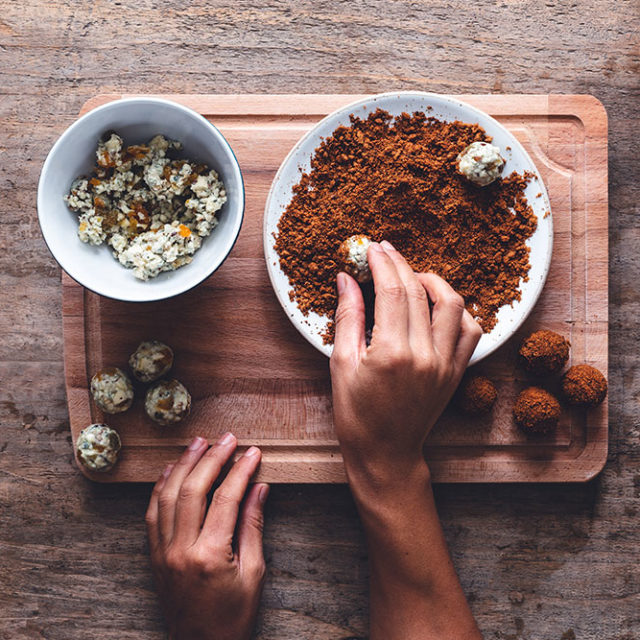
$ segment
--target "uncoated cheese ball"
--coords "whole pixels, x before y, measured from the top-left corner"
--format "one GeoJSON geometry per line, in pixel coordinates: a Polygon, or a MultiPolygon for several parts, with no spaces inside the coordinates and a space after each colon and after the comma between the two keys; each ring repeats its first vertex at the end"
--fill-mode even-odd
{"type": "Polygon", "coordinates": [[[154,421],[164,426],[172,425],[179,422],[189,414],[191,406],[191,396],[185,387],[178,380],[173,379],[169,380],[163,380],[157,383],[148,390],[145,399],[145,410],[148,416],[154,421]]]}
{"type": "Polygon", "coordinates": [[[121,447],[121,442],[118,432],[102,423],[90,425],[81,431],[76,442],[76,449],[78,459],[82,465],[91,471],[102,472],[108,471],[116,464],[121,447]]]}
{"type": "Polygon", "coordinates": [[[501,156],[499,148],[487,142],[473,142],[460,153],[457,158],[457,164],[459,172],[476,185],[481,186],[487,186],[496,180],[501,174],[505,161],[501,156]]]}
{"type": "Polygon", "coordinates": [[[129,359],[129,365],[135,378],[141,382],[145,383],[152,382],[160,378],[169,372],[173,364],[174,356],[172,349],[168,345],[156,340],[142,341],[129,359]]]}
{"type": "Polygon", "coordinates": [[[372,241],[365,235],[353,235],[340,244],[337,254],[340,265],[343,270],[362,284],[371,281],[372,277],[369,267],[367,255],[367,251],[372,241]]]}
{"type": "Polygon", "coordinates": [[[134,392],[132,384],[128,376],[120,369],[116,367],[109,367],[98,372],[92,377],[90,386],[93,398],[99,408],[106,413],[114,414],[123,412],[130,408],[134,398],[134,392]]]}

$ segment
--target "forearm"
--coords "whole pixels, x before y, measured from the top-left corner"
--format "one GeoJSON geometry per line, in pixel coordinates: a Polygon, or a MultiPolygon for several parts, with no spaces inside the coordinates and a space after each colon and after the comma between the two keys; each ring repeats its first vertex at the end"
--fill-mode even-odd
{"type": "Polygon", "coordinates": [[[367,539],[370,561],[371,602],[370,631],[371,640],[389,640],[481,638],[452,564],[437,514],[427,466],[423,464],[399,478],[396,484],[388,483],[384,489],[377,487],[373,490],[360,473],[352,471],[349,475],[355,499],[361,516],[367,539]]]}

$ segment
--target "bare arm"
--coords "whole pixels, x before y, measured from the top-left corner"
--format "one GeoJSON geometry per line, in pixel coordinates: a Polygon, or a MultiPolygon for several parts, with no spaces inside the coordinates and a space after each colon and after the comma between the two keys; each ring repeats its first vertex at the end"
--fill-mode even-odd
{"type": "Polygon", "coordinates": [[[414,274],[401,255],[386,242],[369,248],[369,261],[376,289],[375,322],[371,345],[366,347],[364,333],[364,305],[358,284],[344,273],[338,276],[339,301],[335,347],[331,363],[335,424],[349,481],[367,536],[371,573],[370,640],[439,640],[481,637],[459,583],[447,549],[433,499],[429,470],[422,453],[425,438],[451,397],[482,332],[464,308],[463,301],[445,281],[432,274],[414,274]]]}

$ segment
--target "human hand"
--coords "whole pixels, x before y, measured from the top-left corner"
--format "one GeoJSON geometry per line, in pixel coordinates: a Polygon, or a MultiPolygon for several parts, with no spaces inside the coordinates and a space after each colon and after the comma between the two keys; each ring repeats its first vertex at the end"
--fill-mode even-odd
{"type": "Polygon", "coordinates": [[[250,479],[260,463],[261,452],[254,446],[238,459],[213,495],[212,503],[207,510],[207,495],[236,448],[237,442],[233,434],[227,434],[210,448],[204,438],[195,438],[175,465],[169,465],[155,485],[146,515],[152,566],[171,640],[243,640],[251,637],[265,573],[262,543],[263,510],[269,488],[267,484],[256,484],[247,492],[250,479]]]}
{"type": "Polygon", "coordinates": [[[426,436],[444,409],[458,385],[482,332],[479,326],[465,309],[463,299],[442,279],[434,274],[415,274],[400,254],[387,241],[372,244],[367,254],[375,288],[375,321],[370,346],[366,347],[363,297],[357,282],[343,272],[338,275],[339,304],[336,313],[336,335],[331,364],[334,422],[352,489],[363,483],[375,491],[390,487],[396,480],[402,483],[416,470],[426,470],[422,449],[426,436]]]}

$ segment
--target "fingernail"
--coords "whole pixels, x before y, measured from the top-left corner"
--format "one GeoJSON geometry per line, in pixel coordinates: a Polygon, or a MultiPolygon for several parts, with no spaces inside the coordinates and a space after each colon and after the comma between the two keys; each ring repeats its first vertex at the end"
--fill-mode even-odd
{"type": "Polygon", "coordinates": [[[370,249],[371,249],[378,252],[384,252],[384,250],[381,246],[380,244],[374,242],[370,244],[370,249]]]}
{"type": "Polygon", "coordinates": [[[263,504],[265,503],[269,494],[270,489],[269,485],[264,484],[260,488],[258,496],[260,503],[263,504]]]}
{"type": "Polygon", "coordinates": [[[345,274],[341,272],[339,272],[337,276],[337,286],[338,294],[341,295],[343,294],[345,289],[346,283],[345,274]]]}
{"type": "Polygon", "coordinates": [[[200,449],[207,441],[203,438],[198,436],[192,441],[188,448],[190,451],[194,451],[200,449]]]}
{"type": "Polygon", "coordinates": [[[218,443],[221,445],[227,445],[231,443],[234,439],[234,435],[230,432],[226,432],[219,440],[218,443]]]}
{"type": "Polygon", "coordinates": [[[174,464],[169,464],[164,470],[162,473],[162,477],[166,479],[170,474],[174,466],[174,464]]]}
{"type": "Polygon", "coordinates": [[[382,245],[381,246],[388,250],[395,251],[395,249],[391,243],[385,240],[383,240],[380,244],[382,245]]]}
{"type": "Polygon", "coordinates": [[[257,447],[253,446],[252,446],[243,454],[247,457],[251,457],[257,455],[260,451],[257,447]]]}

